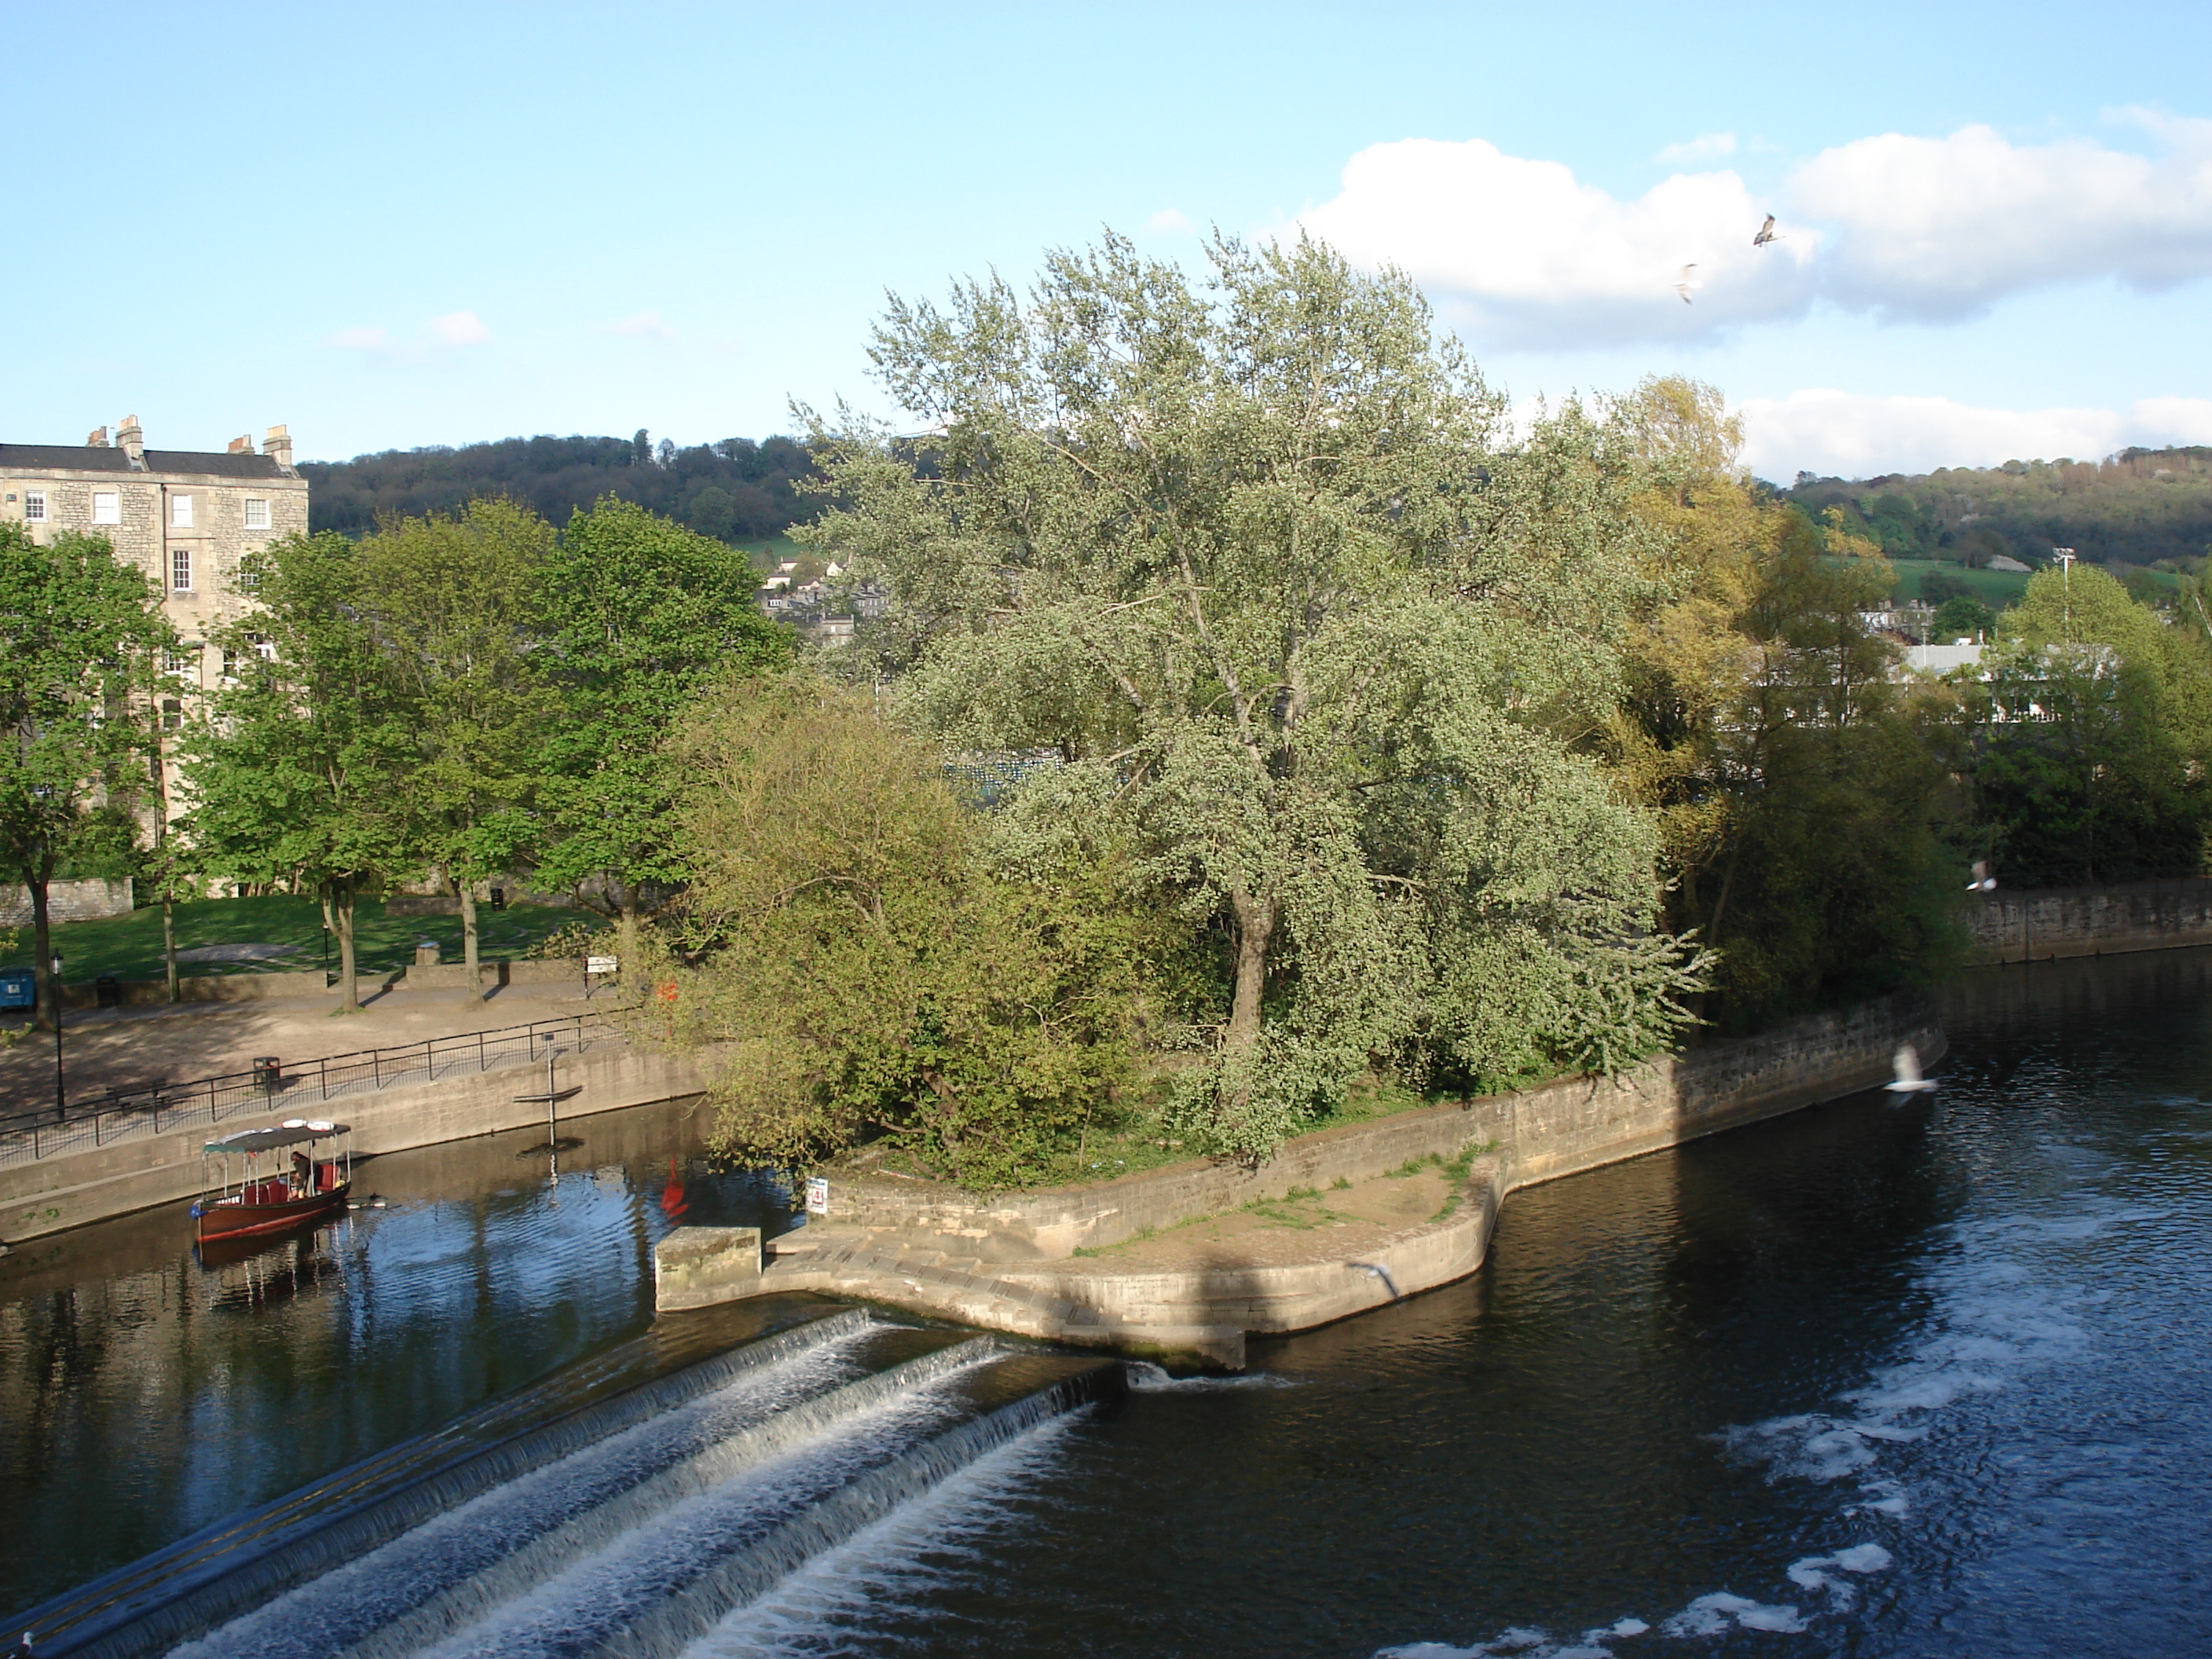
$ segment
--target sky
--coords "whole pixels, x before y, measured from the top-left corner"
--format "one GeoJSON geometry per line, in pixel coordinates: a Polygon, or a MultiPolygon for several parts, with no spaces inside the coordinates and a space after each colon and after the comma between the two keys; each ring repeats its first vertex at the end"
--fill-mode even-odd
{"type": "Polygon", "coordinates": [[[2212,442],[2212,7],[1626,5],[563,5],[85,6],[5,2],[0,27],[11,84],[0,129],[10,235],[0,270],[0,441],[70,443],[135,413],[155,447],[213,448],[284,422],[304,459],[529,434],[650,432],[684,443],[795,429],[793,401],[899,417],[868,376],[867,331],[889,292],[921,299],[989,270],[1024,282],[1048,248],[1088,244],[1108,226],[1195,270],[1206,234],[1324,235],[1358,263],[1407,270],[1495,385],[1522,404],[1626,390],[1647,373],[1682,373],[1718,386],[1746,419],[1747,462],[1770,479],[2106,454],[2130,443],[2212,442]]]}

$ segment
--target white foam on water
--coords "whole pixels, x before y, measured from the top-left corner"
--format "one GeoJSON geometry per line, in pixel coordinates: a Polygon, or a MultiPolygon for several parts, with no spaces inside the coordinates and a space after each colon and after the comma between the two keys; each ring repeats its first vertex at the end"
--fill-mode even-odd
{"type": "Polygon", "coordinates": [[[296,1587],[174,1652],[171,1659],[301,1659],[328,1652],[335,1638],[351,1639],[400,1614],[564,1520],[707,1446],[713,1445],[859,1374],[852,1350],[875,1333],[863,1329],[740,1374],[728,1382],[532,1470],[437,1515],[374,1549],[296,1587]]]}
{"type": "Polygon", "coordinates": [[[1726,1592],[1700,1595],[1680,1613],[1664,1621],[1660,1628],[1664,1634],[1679,1638],[1709,1637],[1725,1634],[1732,1626],[1782,1633],[1797,1633],[1808,1627],[1794,1605],[1768,1605],[1726,1592]]]}
{"type": "Polygon", "coordinates": [[[1620,1659],[1613,1649],[1603,1644],[1609,1641],[1644,1634],[1651,1627],[1642,1620],[1627,1616],[1610,1626],[1584,1632],[1578,1638],[1554,1638],[1540,1628],[1510,1626],[1490,1640],[1461,1647],[1431,1641],[1391,1646],[1379,1650],[1374,1659],[1504,1659],[1508,1655],[1513,1659],[1620,1659]]]}
{"type": "Polygon", "coordinates": [[[1233,1376],[1199,1376],[1176,1377],[1152,1362],[1132,1360],[1124,1362],[1129,1389],[1146,1393],[1198,1392],[1234,1389],[1267,1389],[1300,1386],[1297,1379],[1267,1372],[1247,1373],[1233,1376]]]}
{"type": "Polygon", "coordinates": [[[1850,1547],[1826,1556],[1803,1558],[1786,1569],[1786,1576],[1802,1589],[1827,1592],[1831,1608],[1842,1611],[1854,1605],[1856,1595],[1847,1582],[1833,1576],[1837,1571],[1862,1575],[1886,1570],[1893,1562],[1890,1553],[1881,1546],[1870,1543],[1850,1547]]]}
{"type": "Polygon", "coordinates": [[[1079,1410],[1050,1418],[977,1459],[919,1498],[863,1529],[840,1546],[812,1559],[766,1595],[735,1610],[684,1651],[683,1659],[769,1659],[845,1651],[853,1626],[881,1623],[887,1610],[963,1585],[986,1588],[976,1542],[1016,1521],[1007,1504],[1059,1462],[1065,1438],[1090,1413],[1079,1410]]]}

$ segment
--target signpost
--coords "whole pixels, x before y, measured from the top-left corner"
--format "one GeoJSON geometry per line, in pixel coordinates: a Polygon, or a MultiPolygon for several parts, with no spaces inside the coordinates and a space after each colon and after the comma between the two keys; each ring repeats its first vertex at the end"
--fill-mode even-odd
{"type": "Polygon", "coordinates": [[[805,1188],[805,1208],[807,1214],[825,1216],[829,1213],[830,1200],[830,1185],[826,1176],[815,1176],[806,1178],[805,1188]]]}
{"type": "Polygon", "coordinates": [[[619,958],[612,956],[587,956],[585,959],[585,989],[586,1000],[592,994],[595,979],[615,975],[619,972],[619,958]]]}
{"type": "MultiPolygon", "coordinates": [[[[548,1109],[548,1151],[553,1183],[557,1185],[557,1103],[582,1092],[580,1085],[563,1090],[556,1088],[555,1061],[564,1050],[556,1046],[546,1050],[548,1071],[546,1087],[544,1092],[519,1095],[513,1097],[517,1103],[546,1103],[548,1109]]],[[[555,1033],[540,1033],[544,1040],[553,1042],[555,1033]]]]}

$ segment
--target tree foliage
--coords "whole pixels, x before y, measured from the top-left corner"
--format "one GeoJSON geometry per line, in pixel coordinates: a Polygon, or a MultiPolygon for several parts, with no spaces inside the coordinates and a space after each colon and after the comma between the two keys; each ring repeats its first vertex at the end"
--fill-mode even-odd
{"type": "Polygon", "coordinates": [[[58,991],[48,969],[52,941],[46,896],[50,882],[66,870],[83,875],[121,875],[129,866],[133,811],[146,789],[148,732],[142,712],[159,674],[159,651],[175,641],[159,611],[159,597],[142,573],[117,561],[106,538],[65,532],[42,547],[21,524],[0,520],[0,872],[30,890],[41,1021],[52,1022],[58,991]]]}
{"type": "Polygon", "coordinates": [[[1675,996],[1691,982],[1681,948],[1648,932],[1658,919],[1650,821],[1616,798],[1584,744],[1618,692],[1617,643],[1638,586],[1630,521],[1610,486],[1602,432],[1571,405],[1517,443],[1504,436],[1503,411],[1401,276],[1361,277],[1321,245],[1259,249],[1217,241],[1205,289],[1112,237],[1091,252],[1056,254],[1026,301],[1000,281],[961,286],[946,307],[893,301],[873,356],[891,396],[942,434],[909,451],[858,422],[815,431],[828,482],[847,501],[806,535],[896,593],[880,659],[910,670],[901,702],[922,728],[959,748],[1057,750],[1073,788],[1128,834],[1142,877],[1222,951],[1226,992],[1213,1063],[1187,1078],[1179,1121],[1209,1144],[1249,1154],[1272,1145],[1378,1059],[1419,1076],[1512,1077],[1544,1066],[1624,1065],[1679,1029],[1675,996]]]}
{"type": "Polygon", "coordinates": [[[798,1163],[873,1136],[911,1146],[931,1167],[975,1186],[1033,1177],[1081,1129],[1127,1072],[1139,1021],[1147,1013],[1161,923],[1115,902],[1111,860],[1091,856],[1049,859],[1011,878],[988,867],[981,821],[954,798],[935,748],[889,728],[863,696],[798,674],[721,687],[672,743],[684,787],[678,811],[689,879],[682,910],[684,942],[702,961],[681,993],[686,1037],[706,1044],[723,1144],[751,1157],[798,1163]]]}

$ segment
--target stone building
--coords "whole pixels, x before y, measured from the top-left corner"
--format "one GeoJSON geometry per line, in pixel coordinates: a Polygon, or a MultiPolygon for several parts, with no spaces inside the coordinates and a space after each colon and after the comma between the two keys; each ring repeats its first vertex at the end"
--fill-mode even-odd
{"type": "MultiPolygon", "coordinates": [[[[271,427],[259,451],[243,435],[221,453],[149,450],[136,416],[122,422],[112,443],[105,426],[94,431],[82,447],[0,443],[0,519],[22,523],[39,544],[69,531],[105,536],[120,559],[139,568],[156,585],[182,647],[167,665],[178,693],[165,699],[165,724],[180,725],[184,702],[197,692],[215,690],[226,667],[222,651],[211,643],[211,632],[252,607],[237,583],[239,560],[273,540],[308,528],[308,483],[292,465],[292,444],[285,426],[271,427]]],[[[171,811],[178,811],[173,768],[170,768],[171,811]]]]}
{"type": "Polygon", "coordinates": [[[112,443],[104,426],[79,447],[0,443],[0,518],[24,523],[40,543],[65,530],[106,536],[120,558],[140,568],[163,592],[166,610],[185,646],[183,659],[171,666],[190,688],[212,688],[222,667],[208,649],[210,631],[251,606],[236,587],[240,556],[308,526],[308,484],[292,465],[292,447],[286,427],[271,427],[258,453],[249,436],[238,438],[222,453],[149,450],[135,416],[123,421],[112,443]]]}

